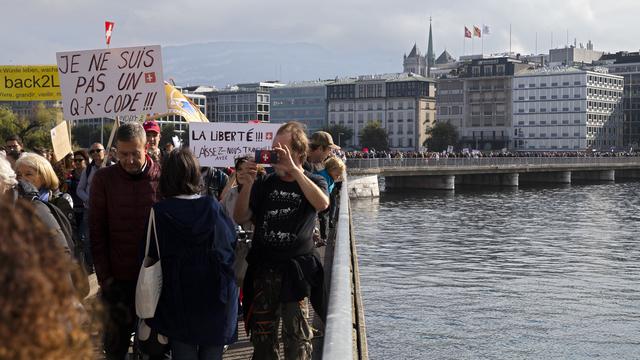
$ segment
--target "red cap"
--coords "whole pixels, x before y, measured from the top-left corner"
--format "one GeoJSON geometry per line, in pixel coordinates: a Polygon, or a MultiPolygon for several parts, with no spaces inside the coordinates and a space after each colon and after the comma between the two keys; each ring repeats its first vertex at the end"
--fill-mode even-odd
{"type": "Polygon", "coordinates": [[[157,122],[152,120],[151,120],[143,123],[143,127],[146,133],[147,132],[153,132],[160,133],[161,131],[159,126],[157,122]]]}

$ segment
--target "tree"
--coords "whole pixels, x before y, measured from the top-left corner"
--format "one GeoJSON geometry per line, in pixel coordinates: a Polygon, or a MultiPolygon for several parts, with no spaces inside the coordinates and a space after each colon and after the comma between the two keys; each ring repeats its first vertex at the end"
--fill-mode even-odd
{"type": "Polygon", "coordinates": [[[448,122],[437,122],[434,126],[430,127],[426,130],[426,134],[428,137],[425,141],[423,145],[427,147],[430,151],[434,151],[438,152],[443,151],[447,149],[449,145],[454,145],[458,143],[458,134],[457,130],[454,125],[448,122]]]}
{"type": "Polygon", "coordinates": [[[375,121],[367,124],[361,131],[359,136],[361,148],[371,148],[377,150],[388,150],[388,139],[387,134],[385,129],[381,127],[381,123],[379,121],[375,121]]]}
{"type": "Polygon", "coordinates": [[[161,135],[159,147],[164,148],[164,145],[169,142],[172,142],[172,138],[175,134],[176,136],[175,126],[172,124],[166,124],[162,126],[160,137],[161,135]]]}
{"type": "Polygon", "coordinates": [[[18,116],[7,108],[0,108],[0,138],[5,139],[11,135],[18,135],[22,139],[24,147],[31,150],[38,148],[52,148],[50,130],[62,121],[60,109],[52,108],[47,108],[42,104],[38,104],[34,108],[30,116],[18,116]]]}
{"type": "Polygon", "coordinates": [[[332,137],[334,141],[338,146],[343,147],[352,139],[354,132],[352,129],[348,128],[344,125],[336,124],[337,125],[332,125],[323,129],[323,131],[328,132],[332,137]]]}

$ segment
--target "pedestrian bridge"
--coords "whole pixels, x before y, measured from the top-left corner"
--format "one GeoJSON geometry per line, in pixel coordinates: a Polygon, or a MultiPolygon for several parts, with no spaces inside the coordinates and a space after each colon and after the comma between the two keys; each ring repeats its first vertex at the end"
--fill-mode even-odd
{"type": "Polygon", "coordinates": [[[504,157],[482,158],[448,158],[436,159],[414,158],[392,159],[347,159],[347,170],[352,177],[376,175],[385,176],[385,188],[422,189],[436,189],[453,190],[457,184],[496,186],[518,186],[522,183],[569,183],[583,181],[614,181],[618,179],[640,179],[640,157],[628,156],[630,157],[504,157]]]}

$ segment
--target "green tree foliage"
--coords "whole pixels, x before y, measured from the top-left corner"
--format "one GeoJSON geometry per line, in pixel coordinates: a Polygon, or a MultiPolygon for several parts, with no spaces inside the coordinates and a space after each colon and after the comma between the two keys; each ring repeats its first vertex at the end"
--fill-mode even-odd
{"type": "Polygon", "coordinates": [[[347,145],[350,141],[353,136],[354,132],[353,130],[343,125],[337,124],[329,126],[323,129],[323,131],[328,132],[332,137],[334,141],[338,146],[343,147],[347,145]]]}
{"type": "Polygon", "coordinates": [[[454,125],[448,122],[437,122],[434,126],[430,127],[425,131],[428,137],[425,141],[424,144],[430,151],[434,151],[438,152],[446,150],[449,145],[455,146],[458,142],[458,133],[454,125]]]}
{"type": "Polygon", "coordinates": [[[20,136],[26,149],[32,150],[36,148],[51,148],[50,130],[54,127],[61,121],[60,110],[53,108],[47,108],[42,104],[38,104],[33,110],[32,116],[27,117],[19,116],[14,113],[8,108],[0,107],[0,138],[4,140],[11,135],[16,135],[20,136]]]}
{"type": "Polygon", "coordinates": [[[367,124],[361,131],[359,136],[361,148],[368,148],[378,150],[388,150],[388,137],[385,129],[380,125],[382,124],[378,121],[367,124]]]}
{"type": "MultiPolygon", "coordinates": [[[[77,125],[72,127],[72,141],[75,147],[84,148],[89,148],[91,144],[97,142],[101,142],[102,135],[100,127],[91,126],[87,125],[77,125]]],[[[106,147],[111,132],[113,127],[113,123],[106,123],[104,126],[104,146],[106,147]]]]}

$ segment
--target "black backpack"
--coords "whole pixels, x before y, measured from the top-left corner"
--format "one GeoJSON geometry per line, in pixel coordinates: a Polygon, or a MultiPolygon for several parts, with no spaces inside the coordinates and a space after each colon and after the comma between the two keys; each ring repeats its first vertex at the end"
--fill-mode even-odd
{"type": "Polygon", "coordinates": [[[74,257],[77,260],[83,256],[78,254],[78,248],[74,239],[73,238],[73,231],[71,223],[68,218],[66,214],[57,206],[49,202],[43,201],[39,199],[34,199],[34,201],[39,201],[44,204],[48,207],[50,212],[57,222],[64,235],[67,242],[68,246],[74,257]]]}

